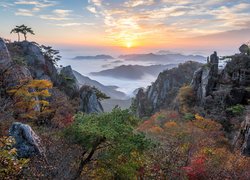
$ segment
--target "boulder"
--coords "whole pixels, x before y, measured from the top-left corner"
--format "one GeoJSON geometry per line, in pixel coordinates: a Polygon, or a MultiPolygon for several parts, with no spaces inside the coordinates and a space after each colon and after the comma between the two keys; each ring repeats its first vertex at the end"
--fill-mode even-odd
{"type": "Polygon", "coordinates": [[[85,113],[99,113],[103,112],[103,108],[96,94],[95,89],[89,86],[83,86],[80,90],[80,110],[85,113]]]}
{"type": "Polygon", "coordinates": [[[247,54],[249,51],[249,46],[245,44],[244,44],[240,46],[239,51],[243,54],[247,54]]]}
{"type": "Polygon", "coordinates": [[[24,124],[17,122],[14,122],[9,130],[9,135],[13,137],[15,140],[15,144],[14,146],[17,150],[17,154],[19,158],[29,158],[35,155],[45,156],[44,155],[44,151],[41,145],[40,139],[32,129],[29,125],[24,124]]]}

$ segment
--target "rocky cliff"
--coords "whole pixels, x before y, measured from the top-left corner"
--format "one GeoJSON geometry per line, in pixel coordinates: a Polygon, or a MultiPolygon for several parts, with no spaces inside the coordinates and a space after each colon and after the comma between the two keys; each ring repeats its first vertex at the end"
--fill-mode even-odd
{"type": "Polygon", "coordinates": [[[216,51],[214,54],[209,57],[208,63],[201,68],[196,71],[194,75],[193,80],[191,84],[195,93],[196,99],[196,105],[201,107],[205,110],[205,114],[211,118],[218,120],[223,124],[227,131],[231,131],[230,123],[227,120],[227,108],[231,107],[238,104],[247,105],[250,94],[249,90],[250,80],[250,56],[245,53],[236,54],[235,56],[226,57],[228,61],[226,65],[222,70],[218,71],[218,59],[216,51]]]}
{"type": "MultiPolygon", "coordinates": [[[[55,88],[65,93],[64,97],[67,96],[71,99],[76,99],[82,107],[90,107],[86,109],[81,108],[85,113],[92,112],[103,112],[102,107],[99,101],[96,97],[95,91],[92,91],[86,88],[82,88],[80,92],[80,87],[75,76],[71,67],[70,66],[64,67],[58,72],[53,60],[49,58],[49,56],[44,55],[39,45],[33,42],[24,41],[22,42],[6,43],[0,38],[0,56],[1,88],[5,91],[12,86],[16,86],[22,81],[26,80],[39,79],[39,80],[43,79],[48,80],[52,82],[55,88]]],[[[52,96],[54,91],[51,90],[52,96]]],[[[7,94],[4,95],[7,96],[7,94]]]]}
{"type": "Polygon", "coordinates": [[[181,87],[185,84],[189,84],[191,82],[193,75],[194,71],[196,71],[202,65],[199,63],[190,61],[183,64],[181,64],[176,68],[164,71],[160,73],[156,81],[144,91],[143,89],[139,89],[135,99],[132,105],[136,108],[136,112],[139,117],[149,116],[163,108],[172,108],[174,105],[174,100],[178,92],[180,87],[181,87]]]}
{"type": "Polygon", "coordinates": [[[103,108],[99,100],[95,91],[95,88],[93,88],[89,86],[82,86],[80,90],[80,100],[81,98],[80,105],[80,109],[82,112],[89,113],[98,113],[103,112],[103,108]]]}

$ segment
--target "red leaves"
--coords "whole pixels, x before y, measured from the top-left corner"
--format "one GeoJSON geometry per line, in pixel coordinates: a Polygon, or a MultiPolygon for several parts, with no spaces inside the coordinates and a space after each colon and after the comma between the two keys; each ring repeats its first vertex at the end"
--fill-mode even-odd
{"type": "Polygon", "coordinates": [[[204,179],[204,177],[206,177],[205,165],[206,157],[204,156],[201,156],[197,157],[191,160],[191,161],[190,165],[182,168],[185,172],[186,173],[189,180],[193,180],[204,179]]]}

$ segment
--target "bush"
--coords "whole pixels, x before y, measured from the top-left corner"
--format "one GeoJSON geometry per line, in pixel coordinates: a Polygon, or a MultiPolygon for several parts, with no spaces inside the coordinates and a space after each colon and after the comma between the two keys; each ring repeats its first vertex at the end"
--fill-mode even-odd
{"type": "Polygon", "coordinates": [[[227,108],[228,113],[229,112],[234,116],[238,116],[243,114],[245,109],[245,107],[243,105],[239,104],[236,105],[229,108],[227,108]]]}
{"type": "Polygon", "coordinates": [[[12,147],[14,143],[14,139],[13,139],[9,137],[0,137],[0,179],[18,179],[18,175],[19,176],[23,169],[23,167],[27,165],[29,161],[29,159],[17,159],[17,154],[16,149],[12,147]]]}
{"type": "Polygon", "coordinates": [[[195,119],[195,115],[191,113],[186,113],[183,118],[186,120],[190,121],[195,119]]]}
{"type": "Polygon", "coordinates": [[[194,105],[195,101],[195,97],[194,92],[191,86],[187,85],[186,85],[182,87],[181,87],[177,96],[177,98],[179,102],[180,107],[180,111],[186,113],[190,111],[190,110],[194,105]]]}

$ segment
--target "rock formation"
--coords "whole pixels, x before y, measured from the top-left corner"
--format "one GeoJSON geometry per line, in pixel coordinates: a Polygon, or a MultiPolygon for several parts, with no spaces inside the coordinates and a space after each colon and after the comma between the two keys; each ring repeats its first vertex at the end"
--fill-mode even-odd
{"type": "Polygon", "coordinates": [[[13,123],[9,131],[10,136],[12,136],[15,140],[15,144],[14,146],[17,150],[17,154],[19,158],[29,158],[35,155],[45,156],[44,155],[44,151],[41,145],[40,139],[36,134],[31,128],[29,125],[24,124],[16,122],[14,123],[13,123]]]}
{"type": "Polygon", "coordinates": [[[8,49],[4,41],[0,38],[0,71],[3,84],[1,85],[6,89],[17,85],[22,81],[32,79],[30,72],[27,68],[23,66],[19,66],[14,63],[11,57],[8,49]]]}
{"type": "Polygon", "coordinates": [[[176,68],[164,71],[160,73],[156,81],[145,91],[142,89],[139,90],[136,96],[135,100],[133,104],[134,104],[136,108],[136,112],[139,117],[148,116],[152,115],[155,112],[161,109],[162,108],[169,108],[174,106],[174,100],[178,92],[180,87],[181,87],[185,84],[189,84],[191,82],[193,75],[194,71],[198,69],[201,65],[200,63],[190,61],[183,64],[181,64],[176,68]]]}
{"type": "Polygon", "coordinates": [[[65,66],[67,67],[63,67],[60,71],[60,83],[59,83],[61,88],[69,97],[73,98],[79,95],[79,86],[76,78],[71,67],[72,66],[65,66]]]}
{"type": "Polygon", "coordinates": [[[241,148],[241,153],[246,156],[249,156],[250,158],[250,106],[248,106],[246,115],[245,120],[241,123],[241,127],[239,131],[235,137],[234,141],[234,145],[236,149],[239,148],[241,148]]]}
{"type": "Polygon", "coordinates": [[[98,113],[103,112],[103,108],[96,94],[95,89],[89,86],[82,86],[80,90],[80,109],[82,112],[89,113],[98,113]]]}
{"type": "Polygon", "coordinates": [[[9,47],[12,58],[16,58],[14,57],[17,56],[22,59],[20,60],[25,62],[31,74],[34,79],[46,79],[52,81],[54,85],[58,85],[58,75],[57,70],[53,63],[52,63],[50,59],[46,58],[43,54],[38,44],[37,44],[33,42],[23,41],[21,42],[9,43],[8,46],[9,47]]]}
{"type": "Polygon", "coordinates": [[[217,53],[212,54],[209,63],[205,65],[201,68],[196,71],[192,80],[191,85],[193,88],[196,95],[197,105],[202,106],[210,117],[214,119],[223,119],[226,115],[222,115],[223,112],[225,112],[226,108],[239,104],[247,104],[247,100],[250,95],[248,89],[250,82],[250,57],[245,54],[237,54],[233,56],[229,56],[230,60],[222,71],[218,72],[218,60],[217,53]]]}

